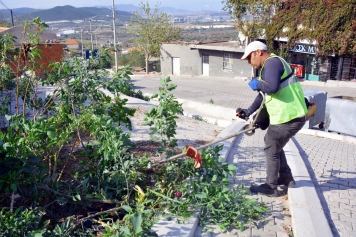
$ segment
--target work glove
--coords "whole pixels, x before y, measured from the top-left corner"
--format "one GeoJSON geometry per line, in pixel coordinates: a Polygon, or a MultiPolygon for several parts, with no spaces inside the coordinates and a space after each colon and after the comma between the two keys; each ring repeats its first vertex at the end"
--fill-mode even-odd
{"type": "Polygon", "coordinates": [[[250,113],[249,109],[244,109],[238,108],[236,111],[236,116],[242,119],[247,120],[248,120],[249,117],[251,113],[250,113]]]}
{"type": "Polygon", "coordinates": [[[249,83],[250,88],[254,91],[258,90],[258,84],[259,80],[255,78],[253,79],[250,81],[249,81],[248,85],[249,83]]]}

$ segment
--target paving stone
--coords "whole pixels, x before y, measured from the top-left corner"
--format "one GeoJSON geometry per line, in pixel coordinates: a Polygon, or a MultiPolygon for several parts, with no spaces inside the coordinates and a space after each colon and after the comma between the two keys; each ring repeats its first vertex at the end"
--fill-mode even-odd
{"type": "Polygon", "coordinates": [[[330,181],[330,177],[318,176],[318,181],[321,182],[325,182],[330,181]]]}
{"type": "Polygon", "coordinates": [[[350,195],[348,191],[344,191],[346,192],[341,192],[340,194],[340,198],[346,198],[350,199],[350,202],[353,198],[354,197],[350,195]]]}
{"type": "Polygon", "coordinates": [[[344,179],[340,180],[331,180],[332,183],[342,185],[346,187],[349,187],[351,182],[348,181],[350,180],[344,179]]]}
{"type": "Polygon", "coordinates": [[[233,235],[226,233],[212,233],[211,237],[232,237],[233,235]]]}
{"type": "MultiPolygon", "coordinates": [[[[333,195],[333,192],[331,191],[324,191],[321,193],[325,196],[329,196],[333,195]]],[[[319,185],[318,188],[319,189],[321,190],[321,188],[319,185]]]]}
{"type": "Polygon", "coordinates": [[[342,214],[340,214],[340,219],[339,217],[340,221],[354,223],[352,224],[356,224],[356,219],[348,216],[346,216],[342,214]]]}
{"type": "Polygon", "coordinates": [[[351,222],[343,221],[339,220],[335,220],[334,222],[338,228],[339,229],[345,229],[345,228],[349,230],[352,230],[353,229],[352,224],[351,222]]]}
{"type": "Polygon", "coordinates": [[[355,237],[356,235],[356,231],[352,230],[347,230],[346,228],[346,230],[342,232],[343,233],[339,235],[342,237],[343,236],[351,237],[355,237]]]}
{"type": "Polygon", "coordinates": [[[230,230],[228,233],[233,236],[238,236],[239,234],[239,230],[234,228],[235,229],[230,230]]]}
{"type": "Polygon", "coordinates": [[[356,223],[354,222],[353,221],[352,226],[354,231],[356,231],[356,223]]]}
{"type": "Polygon", "coordinates": [[[252,234],[252,228],[248,228],[243,231],[238,233],[238,236],[241,237],[250,237],[252,234]]]}
{"type": "Polygon", "coordinates": [[[280,225],[274,224],[276,225],[266,225],[263,229],[265,230],[263,231],[272,232],[280,232],[284,231],[283,227],[280,225]]]}
{"type": "Polygon", "coordinates": [[[323,193],[324,192],[329,192],[330,191],[330,187],[324,186],[323,187],[320,183],[319,185],[322,187],[320,187],[323,193]]]}
{"type": "Polygon", "coordinates": [[[346,204],[340,203],[340,209],[346,209],[347,210],[356,211],[356,206],[352,205],[348,205],[346,204]]]}
{"type": "Polygon", "coordinates": [[[333,189],[336,190],[334,189],[339,189],[339,185],[338,184],[328,183],[324,183],[320,186],[324,187],[328,187],[330,191],[331,190],[333,189]]]}
{"type": "Polygon", "coordinates": [[[348,184],[349,187],[355,188],[356,186],[356,182],[352,181],[349,181],[348,184]]]}
{"type": "Polygon", "coordinates": [[[348,191],[350,195],[350,196],[355,197],[356,195],[356,191],[354,190],[348,190],[348,191]]]}
{"type": "Polygon", "coordinates": [[[264,172],[263,174],[259,173],[253,173],[252,176],[253,178],[258,179],[262,179],[266,177],[266,175],[264,172]]]}
{"type": "Polygon", "coordinates": [[[330,192],[332,196],[336,197],[340,197],[342,190],[333,190],[330,192]]]}
{"type": "Polygon", "coordinates": [[[350,205],[350,199],[340,198],[338,200],[334,200],[344,204],[349,205],[350,205]]]}
{"type": "Polygon", "coordinates": [[[351,217],[351,211],[347,209],[338,209],[340,210],[336,212],[339,213],[341,215],[348,216],[346,217],[351,217]]]}
{"type": "Polygon", "coordinates": [[[252,237],[276,237],[276,232],[267,232],[262,230],[256,229],[252,229],[252,237]]]}
{"type": "Polygon", "coordinates": [[[339,220],[339,213],[333,212],[331,212],[330,215],[333,220],[339,220]]]}
{"type": "Polygon", "coordinates": [[[348,186],[343,185],[339,185],[339,189],[342,190],[347,190],[351,188],[348,186]]]}
{"type": "Polygon", "coordinates": [[[288,237],[293,236],[288,234],[289,233],[283,232],[276,232],[276,236],[279,237],[288,237]]]}

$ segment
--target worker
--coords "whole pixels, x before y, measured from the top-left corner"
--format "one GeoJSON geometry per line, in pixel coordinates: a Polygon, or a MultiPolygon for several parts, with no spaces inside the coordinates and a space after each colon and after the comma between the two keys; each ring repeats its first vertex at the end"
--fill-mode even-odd
{"type": "Polygon", "coordinates": [[[296,184],[290,168],[287,162],[283,148],[287,143],[304,125],[306,121],[307,108],[305,102],[303,90],[298,80],[294,75],[291,67],[284,59],[272,53],[269,53],[266,45],[259,41],[252,41],[245,49],[245,53],[240,60],[248,60],[248,63],[255,69],[259,69],[259,77],[251,79],[248,84],[252,90],[265,93],[265,97],[263,101],[263,96],[259,93],[250,107],[245,109],[237,108],[236,115],[242,119],[246,119],[260,107],[261,103],[263,103],[269,115],[269,124],[264,139],[265,146],[264,151],[266,158],[266,183],[259,185],[252,185],[249,190],[254,193],[266,194],[275,197],[279,196],[280,193],[277,188],[278,185],[284,185],[290,188],[296,184]]]}

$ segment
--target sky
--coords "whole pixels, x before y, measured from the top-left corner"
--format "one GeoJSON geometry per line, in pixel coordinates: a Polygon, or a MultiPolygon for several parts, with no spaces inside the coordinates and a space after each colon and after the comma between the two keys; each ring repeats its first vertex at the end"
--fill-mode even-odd
{"type": "MultiPolygon", "coordinates": [[[[83,7],[106,6],[112,6],[112,0],[62,0],[58,1],[54,0],[0,0],[0,9],[6,9],[1,3],[5,4],[7,8],[11,9],[25,7],[33,8],[38,9],[47,9],[52,8],[56,6],[60,6],[69,5],[76,7],[83,7]]],[[[165,6],[172,7],[179,9],[192,10],[221,10],[222,7],[221,0],[114,0],[115,4],[131,4],[139,6],[140,2],[148,2],[151,6],[155,6],[157,2],[161,2],[161,6],[165,6]]]]}

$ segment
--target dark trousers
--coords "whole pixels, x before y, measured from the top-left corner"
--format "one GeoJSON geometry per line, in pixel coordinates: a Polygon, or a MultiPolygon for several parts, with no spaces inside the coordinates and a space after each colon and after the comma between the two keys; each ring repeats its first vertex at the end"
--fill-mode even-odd
{"type": "Polygon", "coordinates": [[[278,182],[278,177],[283,180],[287,180],[293,178],[290,167],[287,162],[283,148],[287,143],[304,125],[306,121],[305,117],[301,117],[286,123],[277,125],[270,125],[264,138],[265,146],[264,150],[266,158],[266,174],[267,172],[266,182],[271,188],[276,189],[278,182]]]}

